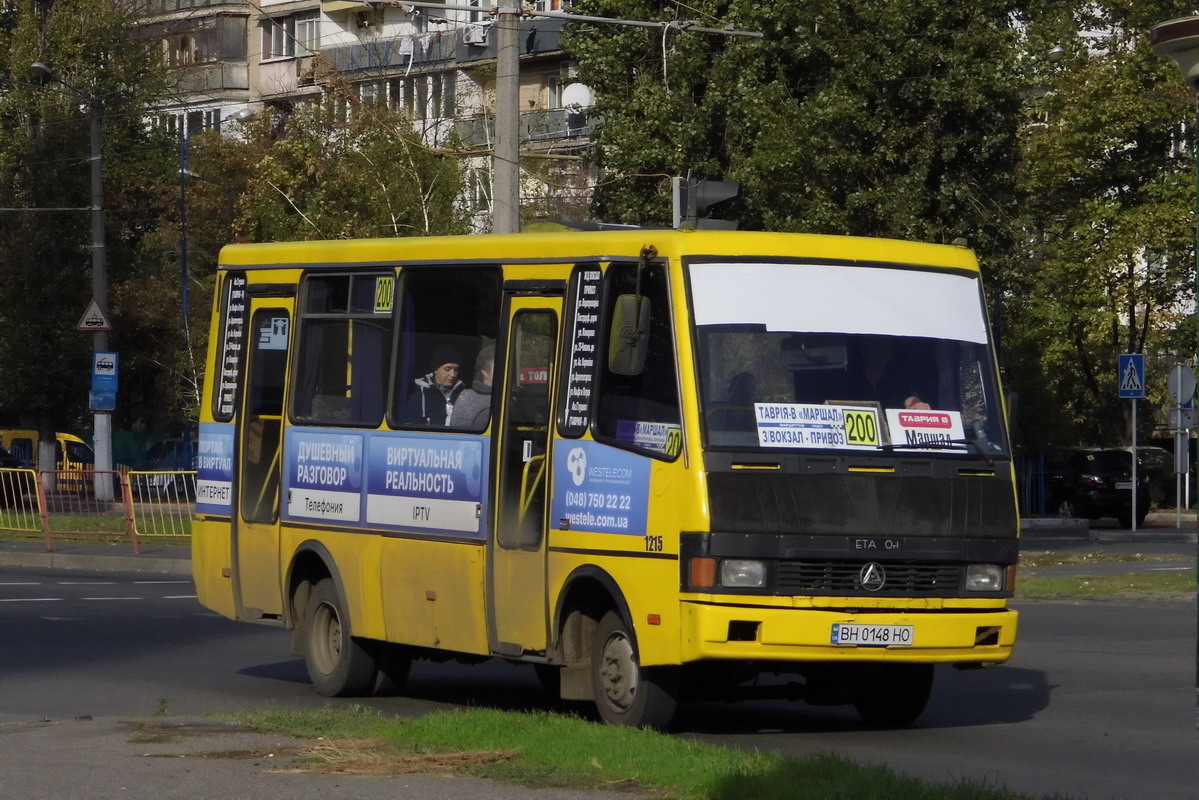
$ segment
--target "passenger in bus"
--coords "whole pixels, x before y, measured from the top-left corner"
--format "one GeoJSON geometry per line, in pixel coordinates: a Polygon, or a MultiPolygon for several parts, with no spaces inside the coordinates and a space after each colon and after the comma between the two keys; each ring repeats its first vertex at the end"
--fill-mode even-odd
{"type": "Polygon", "coordinates": [[[931,405],[922,399],[916,388],[912,371],[889,337],[873,337],[862,342],[858,349],[858,360],[856,372],[857,383],[843,400],[878,400],[884,408],[929,409],[931,405]]]}
{"type": "Polygon", "coordinates": [[[407,404],[405,417],[406,421],[433,427],[442,427],[448,424],[455,403],[466,387],[458,378],[462,358],[459,350],[451,345],[441,345],[434,350],[430,362],[432,371],[414,381],[418,391],[411,395],[407,404]]]}
{"type": "Polygon", "coordinates": [[[495,345],[487,345],[480,350],[476,360],[476,374],[471,387],[462,392],[454,404],[450,420],[448,424],[453,427],[464,428],[476,431],[483,431],[487,426],[490,415],[495,353],[495,345]]]}

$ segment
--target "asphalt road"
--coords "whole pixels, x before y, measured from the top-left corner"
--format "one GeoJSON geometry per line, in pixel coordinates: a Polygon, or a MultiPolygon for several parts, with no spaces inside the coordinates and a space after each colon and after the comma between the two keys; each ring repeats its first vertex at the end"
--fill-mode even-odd
{"type": "MultiPolygon", "coordinates": [[[[359,701],[317,697],[308,683],[303,662],[290,656],[290,635],[281,629],[235,623],[206,611],[197,602],[189,579],[169,576],[0,567],[0,798],[54,800],[244,798],[424,800],[629,800],[626,793],[530,789],[442,775],[413,775],[387,779],[298,774],[286,749],[300,743],[244,731],[204,716],[250,709],[343,707],[359,701]],[[145,743],[129,721],[150,725],[167,740],[145,743]],[[246,757],[206,758],[212,752],[239,752],[246,757]]],[[[418,697],[387,699],[376,703],[392,713],[417,714],[452,707],[448,698],[504,707],[545,707],[545,696],[530,671],[497,664],[486,679],[474,682],[462,667],[446,681],[437,665],[421,664],[412,671],[418,697]]]]}
{"type": "MultiPolygon", "coordinates": [[[[237,731],[166,743],[147,756],[119,721],[135,717],[184,722],[203,714],[251,708],[349,705],[316,696],[307,683],[302,662],[290,655],[290,635],[281,629],[230,622],[199,607],[185,577],[26,568],[0,569],[0,797],[471,797],[532,797],[528,790],[443,778],[372,780],[303,776],[266,771],[270,762],[162,758],[192,749],[232,749],[222,742],[237,731]]],[[[1009,664],[978,671],[939,670],[930,708],[913,729],[877,732],[863,727],[852,710],[773,702],[692,705],[680,714],[676,734],[731,746],[792,753],[836,752],[938,782],[983,781],[1039,796],[1057,791],[1075,798],[1149,798],[1165,800],[1199,797],[1199,736],[1196,732],[1195,604],[1180,602],[1019,603],[1023,622],[1016,654],[1009,664]]],[[[497,662],[474,666],[417,663],[404,697],[375,699],[372,704],[391,713],[416,714],[465,704],[515,708],[555,708],[529,670],[497,662]]],[[[1185,559],[1191,545],[1162,545],[1185,559]]],[[[548,793],[544,797],[575,797],[574,793],[548,793]]]]}

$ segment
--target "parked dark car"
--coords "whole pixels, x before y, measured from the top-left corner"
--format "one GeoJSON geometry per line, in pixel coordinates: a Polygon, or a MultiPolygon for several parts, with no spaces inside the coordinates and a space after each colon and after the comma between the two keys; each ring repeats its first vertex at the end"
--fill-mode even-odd
{"type": "Polygon", "coordinates": [[[1153,446],[1138,446],[1138,478],[1142,472],[1147,481],[1150,498],[1153,503],[1161,506],[1174,504],[1177,492],[1174,454],[1164,448],[1153,446]]]}
{"type": "Polygon", "coordinates": [[[169,439],[155,443],[149,448],[143,460],[142,470],[151,473],[139,476],[140,490],[141,494],[168,494],[179,497],[190,497],[194,495],[194,477],[182,473],[195,471],[197,444],[193,441],[185,443],[182,439],[169,439]]]}
{"type": "MultiPolygon", "coordinates": [[[[1054,454],[1047,465],[1047,493],[1050,508],[1062,516],[1095,519],[1106,517],[1115,517],[1122,526],[1129,527],[1132,522],[1132,454],[1125,450],[1111,449],[1071,449],[1054,454]]],[[[1149,509],[1150,499],[1148,475],[1138,474],[1138,487],[1136,504],[1137,524],[1141,524],[1149,509]]]]}

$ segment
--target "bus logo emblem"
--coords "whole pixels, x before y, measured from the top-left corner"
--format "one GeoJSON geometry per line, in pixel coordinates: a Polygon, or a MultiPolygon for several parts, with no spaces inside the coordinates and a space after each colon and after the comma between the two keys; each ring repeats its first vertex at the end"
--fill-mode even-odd
{"type": "Polygon", "coordinates": [[[882,589],[886,582],[886,574],[882,565],[876,562],[871,562],[862,567],[859,573],[858,580],[860,586],[867,591],[876,592],[882,589]]]}

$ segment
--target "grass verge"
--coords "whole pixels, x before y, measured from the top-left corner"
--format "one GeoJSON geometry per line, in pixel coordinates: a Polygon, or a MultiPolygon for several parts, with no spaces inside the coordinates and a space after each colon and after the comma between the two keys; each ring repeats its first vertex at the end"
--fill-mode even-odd
{"type": "Polygon", "coordinates": [[[1016,586],[1016,599],[1129,599],[1162,600],[1187,599],[1196,593],[1196,580],[1193,574],[1181,572],[1162,572],[1158,573],[1131,573],[1120,575],[1093,575],[1046,577],[1019,577],[1016,586]]]}
{"type": "Polygon", "coordinates": [[[1111,564],[1144,563],[1170,561],[1191,561],[1195,559],[1171,554],[1153,554],[1106,552],[1081,553],[1046,551],[1042,552],[1020,553],[1019,560],[1019,567],[1084,566],[1102,564],[1111,564]]]}
{"type": "Polygon", "coordinates": [[[482,709],[433,714],[413,719],[396,719],[359,706],[344,710],[299,711],[275,710],[237,714],[237,721],[260,730],[314,740],[314,746],[303,751],[302,770],[379,776],[415,772],[443,772],[489,778],[530,786],[633,791],[655,797],[694,800],[965,800],[1030,800],[1030,796],[966,779],[949,786],[927,784],[880,767],[863,767],[834,754],[799,758],[754,752],[745,753],[647,731],[596,724],[568,716],[545,713],[517,713],[482,709]]]}

